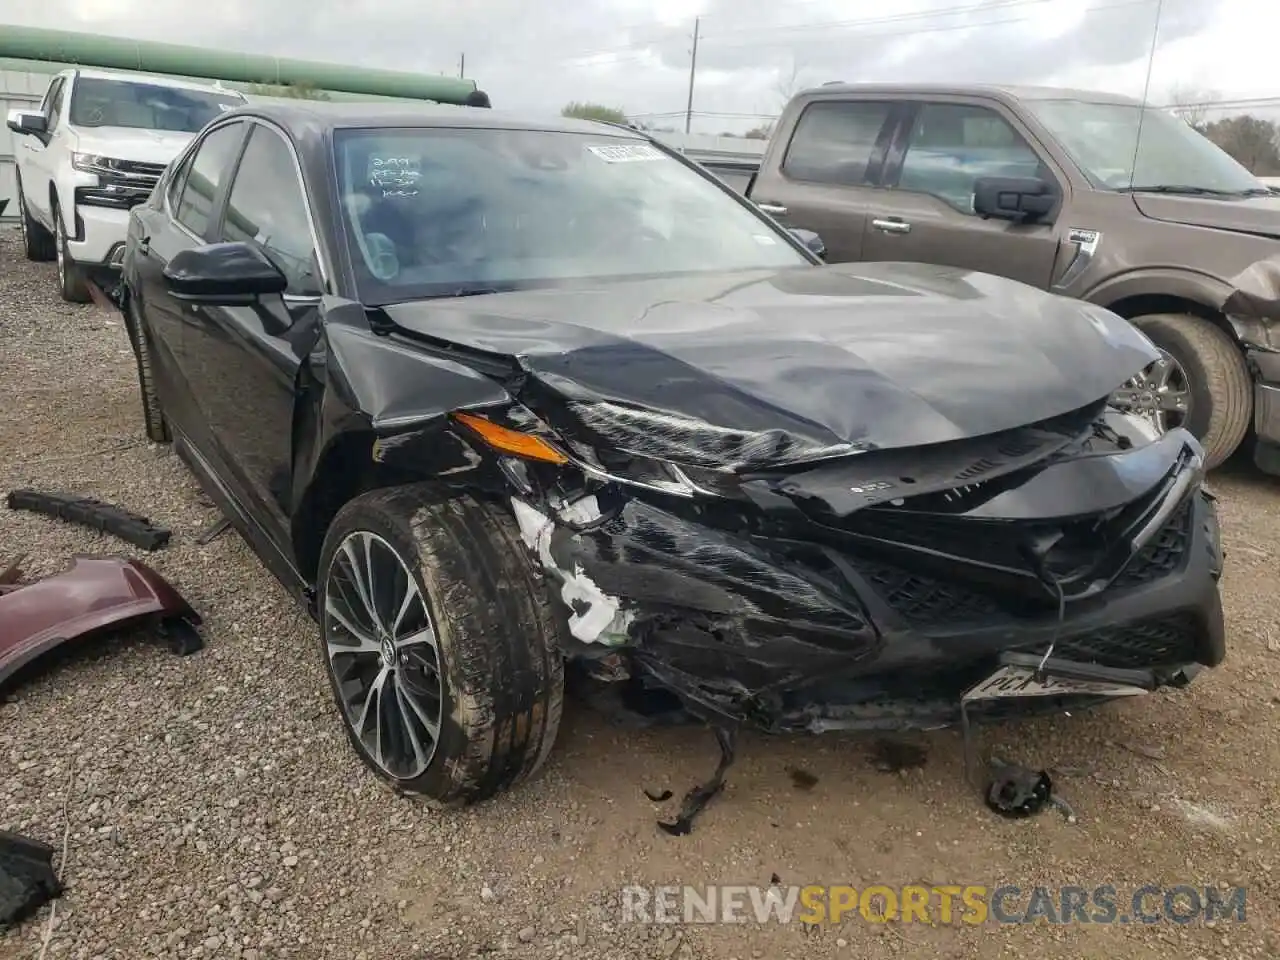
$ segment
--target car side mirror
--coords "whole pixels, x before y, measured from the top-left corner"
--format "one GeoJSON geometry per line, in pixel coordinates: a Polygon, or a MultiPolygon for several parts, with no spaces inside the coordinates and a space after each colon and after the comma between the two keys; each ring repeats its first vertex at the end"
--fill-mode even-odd
{"type": "Polygon", "coordinates": [[[176,299],[192,302],[225,305],[250,305],[262,296],[285,293],[289,281],[276,265],[257,247],[243,242],[224,242],[186,249],[173,256],[163,271],[167,287],[176,299]]]}
{"type": "Polygon", "coordinates": [[[973,202],[974,212],[985,219],[1001,219],[1021,223],[1036,222],[1051,213],[1057,202],[1057,195],[1049,183],[1039,178],[981,177],[975,181],[973,202]]]}
{"type": "Polygon", "coordinates": [[[800,228],[790,228],[789,232],[807,248],[811,253],[820,258],[825,258],[826,250],[825,244],[820,235],[813,231],[800,228]]]}
{"type": "Polygon", "coordinates": [[[12,110],[8,112],[6,125],[9,130],[20,135],[38,135],[47,132],[48,124],[47,118],[42,113],[18,110],[12,110]]]}

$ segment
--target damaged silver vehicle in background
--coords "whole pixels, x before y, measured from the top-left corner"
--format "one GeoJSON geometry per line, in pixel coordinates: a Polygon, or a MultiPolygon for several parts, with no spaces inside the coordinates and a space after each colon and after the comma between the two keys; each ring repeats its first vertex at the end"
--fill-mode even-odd
{"type": "Polygon", "coordinates": [[[1225,658],[1219,534],[1196,440],[1182,428],[1158,436],[1108,398],[1159,355],[1143,334],[1111,312],[990,275],[916,264],[823,265],[815,237],[791,235],[697,167],[635,131],[559,119],[539,124],[486,111],[302,104],[246,107],[206,127],[132,216],[122,304],[136,354],[148,434],[175,447],[266,564],[314,612],[337,704],[355,751],[381,778],[440,803],[481,800],[533,773],[549,754],[561,715],[566,661],[589,695],[638,714],[693,717],[716,730],[727,766],[740,725],[776,732],[931,728],[959,722],[968,709],[991,716],[1083,705],[1184,683],[1225,658]]]}

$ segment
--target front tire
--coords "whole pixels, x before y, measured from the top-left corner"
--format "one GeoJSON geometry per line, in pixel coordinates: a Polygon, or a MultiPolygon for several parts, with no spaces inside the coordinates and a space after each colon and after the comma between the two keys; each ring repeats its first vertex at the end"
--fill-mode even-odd
{"type": "Polygon", "coordinates": [[[1241,350],[1234,339],[1209,320],[1191,315],[1162,314],[1137,317],[1132,322],[1175,362],[1170,377],[1181,379],[1180,387],[1186,398],[1183,409],[1172,411],[1181,415],[1168,426],[1185,426],[1204,446],[1207,469],[1213,469],[1228,459],[1246,437],[1252,418],[1253,383],[1241,350]]]}
{"type": "Polygon", "coordinates": [[[82,270],[70,254],[68,247],[68,239],[60,209],[54,204],[53,209],[56,231],[56,254],[60,294],[65,301],[75,303],[89,303],[91,299],[85,277],[82,270]]]}
{"type": "Polygon", "coordinates": [[[30,261],[39,262],[53,261],[56,257],[55,239],[52,234],[32,218],[26,204],[20,178],[17,185],[18,201],[18,216],[25,257],[30,261]]]}
{"type": "Polygon", "coordinates": [[[563,704],[562,624],[551,606],[540,574],[530,562],[512,519],[494,507],[468,497],[443,501],[429,485],[412,485],[373,491],[351,501],[337,514],[327,534],[320,559],[318,604],[322,649],[333,692],[352,746],[369,769],[397,789],[420,795],[436,806],[461,805],[486,799],[532,775],[546,760],[556,737],[563,704]]]}

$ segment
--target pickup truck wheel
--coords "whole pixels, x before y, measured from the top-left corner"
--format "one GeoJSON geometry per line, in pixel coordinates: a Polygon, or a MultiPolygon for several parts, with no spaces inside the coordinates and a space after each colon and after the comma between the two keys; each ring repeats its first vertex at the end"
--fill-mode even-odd
{"type": "Polygon", "coordinates": [[[443,501],[431,486],[411,485],[378,490],[357,497],[340,510],[327,533],[320,559],[317,596],[323,654],[332,688],[350,742],[363,763],[396,790],[420,795],[432,806],[458,806],[488,798],[533,774],[543,764],[556,738],[563,702],[562,628],[539,573],[530,562],[511,516],[469,497],[443,501]]]}
{"type": "Polygon", "coordinates": [[[1190,315],[1163,314],[1139,317],[1132,320],[1167,356],[1147,370],[1137,381],[1133,391],[1139,408],[1145,404],[1150,415],[1165,429],[1182,425],[1197,438],[1205,449],[1206,468],[1216,468],[1234,452],[1247,434],[1252,416],[1252,380],[1236,340],[1207,319],[1190,315]]]}
{"type": "Polygon", "coordinates": [[[156,390],[153,369],[153,354],[150,341],[138,309],[136,299],[130,295],[126,299],[125,310],[126,325],[135,355],[145,432],[149,440],[159,444],[171,443],[171,434],[156,390]]]}
{"type": "Polygon", "coordinates": [[[56,228],[56,254],[60,292],[63,299],[73,303],[89,303],[91,299],[85,278],[81,269],[75,262],[67,248],[68,241],[61,212],[55,204],[52,210],[56,228]]]}
{"type": "Polygon", "coordinates": [[[56,259],[56,249],[54,237],[42,226],[32,218],[26,205],[20,180],[18,186],[18,218],[23,244],[24,254],[29,261],[48,262],[56,259]]]}

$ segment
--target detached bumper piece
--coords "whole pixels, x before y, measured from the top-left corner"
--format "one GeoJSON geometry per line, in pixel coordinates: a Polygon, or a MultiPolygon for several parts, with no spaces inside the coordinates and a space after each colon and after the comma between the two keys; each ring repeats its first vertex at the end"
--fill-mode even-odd
{"type": "Polygon", "coordinates": [[[29,511],[55,517],[70,522],[92,527],[100,531],[111,534],[144,550],[153,551],[165,546],[172,536],[169,530],[153,523],[147,518],[116,506],[93,499],[65,494],[47,493],[31,490],[16,490],[9,493],[7,501],[9,509],[29,511]]]}

